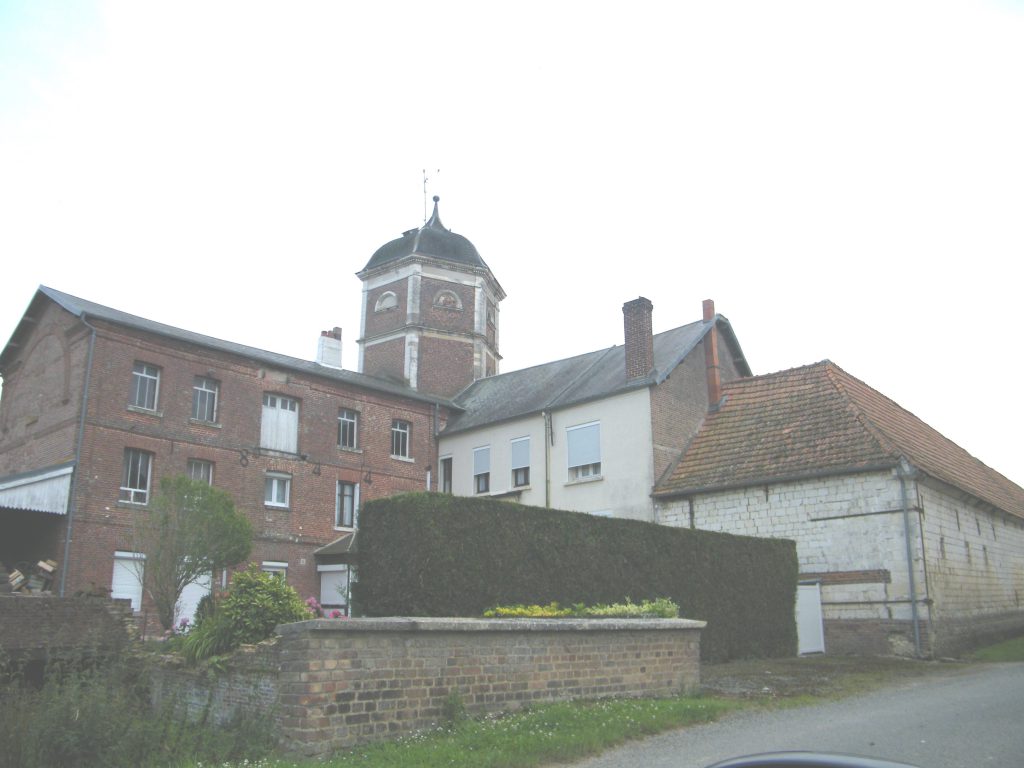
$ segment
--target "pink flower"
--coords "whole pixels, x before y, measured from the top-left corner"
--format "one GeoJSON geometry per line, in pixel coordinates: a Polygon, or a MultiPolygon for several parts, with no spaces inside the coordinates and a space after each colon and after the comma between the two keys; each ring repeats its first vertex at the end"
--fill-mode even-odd
{"type": "Polygon", "coordinates": [[[335,619],[342,618],[342,614],[340,610],[335,609],[331,612],[330,617],[335,619]]]}

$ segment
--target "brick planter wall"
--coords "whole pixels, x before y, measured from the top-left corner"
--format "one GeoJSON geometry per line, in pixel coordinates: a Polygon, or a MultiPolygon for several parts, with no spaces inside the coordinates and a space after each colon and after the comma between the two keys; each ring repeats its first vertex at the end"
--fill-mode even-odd
{"type": "Polygon", "coordinates": [[[699,685],[699,638],[704,622],[679,619],[629,620],[594,620],[572,619],[506,620],[423,618],[312,620],[279,627],[278,725],[283,748],[312,757],[436,724],[450,695],[457,695],[470,715],[513,710],[527,703],[585,698],[667,696],[696,691],[699,685]]]}

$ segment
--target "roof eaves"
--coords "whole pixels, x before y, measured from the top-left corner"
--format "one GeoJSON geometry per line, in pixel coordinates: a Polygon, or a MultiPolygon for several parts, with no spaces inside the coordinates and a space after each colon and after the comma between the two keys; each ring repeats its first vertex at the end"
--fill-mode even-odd
{"type": "Polygon", "coordinates": [[[845,467],[839,467],[773,476],[769,475],[736,482],[711,485],[686,487],[677,489],[656,490],[650,495],[654,498],[664,500],[702,494],[723,492],[753,487],[828,477],[890,470],[898,466],[899,460],[895,461],[845,467]]]}

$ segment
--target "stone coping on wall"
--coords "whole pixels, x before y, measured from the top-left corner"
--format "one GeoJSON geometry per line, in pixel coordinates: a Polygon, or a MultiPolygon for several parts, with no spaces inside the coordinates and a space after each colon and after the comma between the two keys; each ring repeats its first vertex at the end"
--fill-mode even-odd
{"type": "Polygon", "coordinates": [[[704,621],[684,619],[648,618],[610,618],[606,619],[576,618],[493,618],[386,617],[381,618],[329,619],[315,619],[278,626],[276,632],[282,636],[301,634],[307,632],[341,631],[346,632],[538,632],[566,631],[579,632],[606,631],[659,631],[703,629],[706,625],[704,621]]]}

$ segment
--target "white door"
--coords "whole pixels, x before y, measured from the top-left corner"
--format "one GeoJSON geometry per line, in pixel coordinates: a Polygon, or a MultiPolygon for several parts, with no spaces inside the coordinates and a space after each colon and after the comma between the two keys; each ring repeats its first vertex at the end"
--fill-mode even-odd
{"type": "Polygon", "coordinates": [[[190,624],[194,624],[195,613],[201,599],[211,592],[212,580],[210,574],[206,574],[196,581],[186,586],[180,596],[176,607],[175,624],[176,629],[183,618],[187,618],[190,624]]]}
{"type": "Polygon", "coordinates": [[[796,620],[798,635],[798,653],[802,655],[814,653],[824,653],[825,649],[820,587],[818,582],[798,584],[796,607],[796,620]]]}

